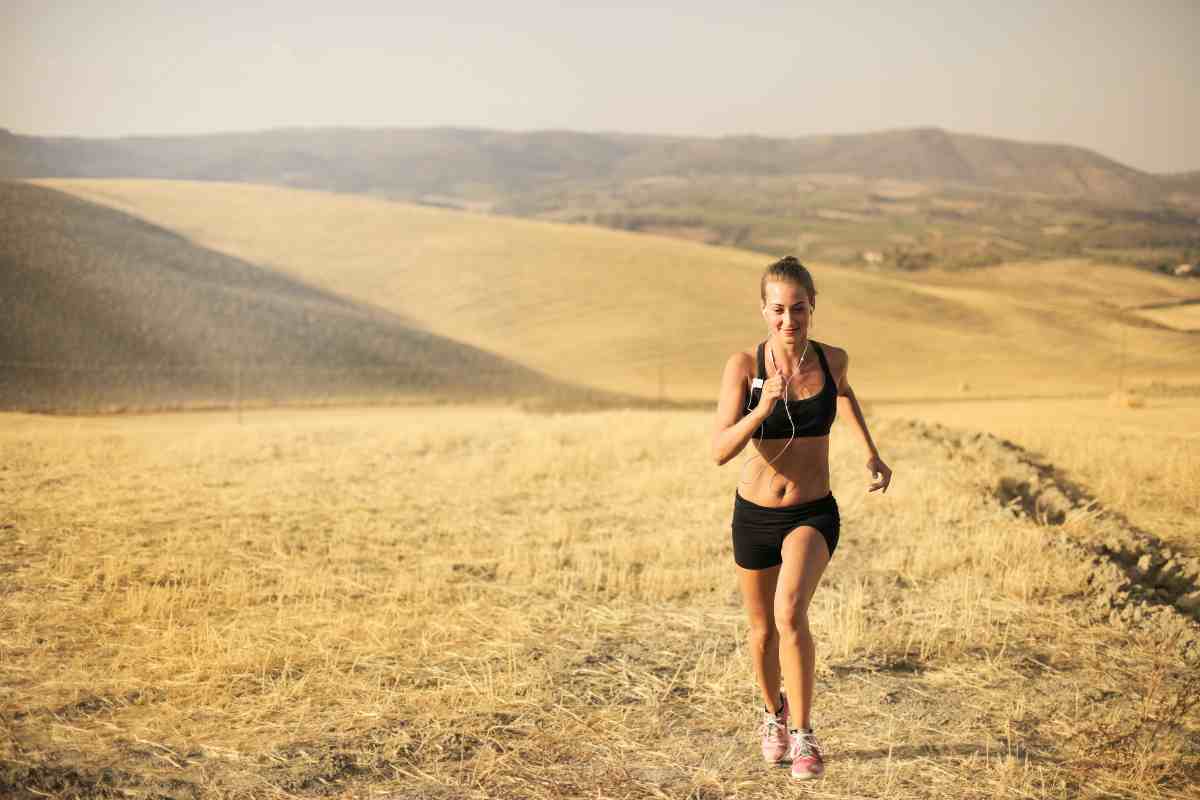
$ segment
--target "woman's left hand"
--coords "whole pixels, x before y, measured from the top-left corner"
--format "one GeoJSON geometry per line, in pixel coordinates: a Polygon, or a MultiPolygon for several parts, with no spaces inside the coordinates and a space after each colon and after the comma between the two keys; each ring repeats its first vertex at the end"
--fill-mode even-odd
{"type": "Polygon", "coordinates": [[[868,490],[870,492],[882,489],[885,494],[892,478],[892,471],[882,459],[876,455],[868,460],[866,466],[871,473],[874,479],[868,490]]]}

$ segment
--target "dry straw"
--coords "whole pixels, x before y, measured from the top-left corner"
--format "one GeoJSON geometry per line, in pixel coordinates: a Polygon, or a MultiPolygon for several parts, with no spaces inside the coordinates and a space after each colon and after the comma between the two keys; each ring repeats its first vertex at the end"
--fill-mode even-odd
{"type": "MultiPolygon", "coordinates": [[[[202,797],[378,796],[383,797],[778,797],[789,778],[761,765],[754,736],[757,707],[729,551],[728,520],[736,475],[704,459],[709,414],[628,412],[544,416],[440,407],[393,410],[249,413],[240,427],[225,415],[13,422],[0,433],[0,457],[6,465],[3,596],[3,778],[10,789],[87,795],[125,790],[202,797]]],[[[1004,475],[985,441],[952,443],[925,427],[879,422],[875,429],[898,475],[887,496],[868,495],[860,451],[834,428],[833,482],[844,512],[844,539],[813,605],[813,624],[819,646],[815,721],[829,754],[829,777],[808,791],[815,797],[1186,797],[1197,788],[1195,683],[1163,630],[1127,630],[1096,618],[1088,593],[1089,566],[996,497],[1004,475]]],[[[1082,516],[1070,533],[1088,535],[1082,516]]]]}

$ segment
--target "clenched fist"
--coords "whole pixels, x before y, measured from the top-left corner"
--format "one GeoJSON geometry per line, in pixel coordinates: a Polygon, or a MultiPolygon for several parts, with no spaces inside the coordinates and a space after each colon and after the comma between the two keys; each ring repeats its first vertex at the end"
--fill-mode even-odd
{"type": "Polygon", "coordinates": [[[782,398],[786,399],[786,388],[791,376],[779,374],[764,381],[758,407],[764,408],[764,414],[771,414],[778,400],[782,398]]]}

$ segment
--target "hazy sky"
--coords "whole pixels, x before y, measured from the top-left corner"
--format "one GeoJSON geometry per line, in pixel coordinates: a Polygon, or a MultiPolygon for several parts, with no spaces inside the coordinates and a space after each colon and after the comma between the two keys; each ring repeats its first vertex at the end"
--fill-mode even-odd
{"type": "Polygon", "coordinates": [[[877,6],[762,2],[582,3],[511,0],[507,2],[325,0],[251,3],[4,0],[0,32],[0,126],[23,134],[97,136],[252,130],[280,126],[466,126],[515,130],[552,129],[718,135],[747,133],[787,136],[925,126],[1025,140],[1073,143],[1149,171],[1200,170],[1200,0],[993,2],[888,3],[877,6]]]}

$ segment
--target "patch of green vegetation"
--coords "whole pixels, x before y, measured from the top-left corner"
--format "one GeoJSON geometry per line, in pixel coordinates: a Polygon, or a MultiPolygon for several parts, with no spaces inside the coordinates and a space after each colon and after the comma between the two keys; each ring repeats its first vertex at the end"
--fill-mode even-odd
{"type": "Polygon", "coordinates": [[[1117,208],[1081,199],[991,191],[947,184],[915,184],[901,197],[879,187],[885,182],[841,177],[724,175],[605,183],[539,188],[504,203],[497,211],[527,216],[542,216],[633,231],[704,230],[708,242],[777,254],[784,250],[811,259],[856,266],[877,263],[901,269],[972,268],[1014,260],[1054,259],[1086,256],[1152,269],[1184,262],[1193,250],[1200,252],[1200,231],[1191,218],[1171,207],[1117,208]]]}

